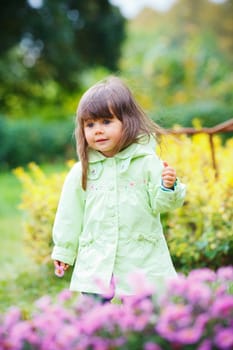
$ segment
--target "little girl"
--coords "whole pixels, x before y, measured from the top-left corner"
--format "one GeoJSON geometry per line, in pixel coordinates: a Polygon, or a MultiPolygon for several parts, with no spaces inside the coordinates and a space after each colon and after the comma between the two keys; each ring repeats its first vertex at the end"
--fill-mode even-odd
{"type": "Polygon", "coordinates": [[[182,206],[185,193],[185,186],[177,179],[175,170],[166,163],[161,161],[155,153],[156,139],[160,132],[160,128],[148,118],[136,102],[127,86],[118,77],[111,77],[98,83],[89,89],[82,97],[78,107],[75,133],[77,145],[77,150],[80,161],[73,166],[66,178],[57,210],[53,231],[54,247],[52,254],[54,260],[55,267],[66,270],[69,265],[75,264],[71,281],[70,289],[84,293],[91,293],[104,294],[114,277],[114,294],[118,296],[134,294],[134,290],[130,282],[130,276],[140,270],[149,282],[156,286],[167,279],[176,275],[162,229],[160,218],[160,213],[166,212],[182,206]]]}

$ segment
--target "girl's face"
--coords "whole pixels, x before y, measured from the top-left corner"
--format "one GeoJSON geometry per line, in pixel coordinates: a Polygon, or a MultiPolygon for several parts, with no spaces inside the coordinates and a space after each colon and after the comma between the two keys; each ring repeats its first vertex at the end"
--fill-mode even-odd
{"type": "Polygon", "coordinates": [[[111,157],[115,155],[117,151],[117,147],[120,141],[122,134],[122,122],[118,118],[114,116],[115,117],[109,118],[90,119],[84,122],[84,131],[85,137],[89,147],[100,152],[107,157],[111,157]]]}

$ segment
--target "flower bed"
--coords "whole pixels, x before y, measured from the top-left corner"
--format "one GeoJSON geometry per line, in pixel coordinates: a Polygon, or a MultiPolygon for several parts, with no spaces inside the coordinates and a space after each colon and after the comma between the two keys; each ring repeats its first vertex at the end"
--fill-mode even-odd
{"type": "Polygon", "coordinates": [[[107,350],[122,349],[133,350],[142,349],[149,350],[172,349],[196,349],[200,350],[219,349],[233,349],[233,297],[232,293],[233,273],[233,266],[220,268],[215,272],[208,269],[193,270],[187,277],[181,275],[170,281],[163,296],[157,297],[155,289],[148,286],[139,274],[133,281],[138,288],[137,296],[124,298],[121,304],[113,303],[101,304],[89,297],[85,296],[80,297],[75,293],[65,290],[57,296],[57,300],[52,302],[49,296],[45,296],[36,301],[33,314],[26,319],[20,310],[14,307],[1,317],[0,330],[0,350],[7,350],[107,350]]]}

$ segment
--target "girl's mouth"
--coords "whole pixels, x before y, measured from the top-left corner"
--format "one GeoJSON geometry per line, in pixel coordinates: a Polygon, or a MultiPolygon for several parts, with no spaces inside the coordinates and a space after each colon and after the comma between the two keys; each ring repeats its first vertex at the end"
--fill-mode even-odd
{"type": "Polygon", "coordinates": [[[100,139],[95,141],[97,142],[98,143],[99,143],[107,141],[107,139],[100,139]]]}

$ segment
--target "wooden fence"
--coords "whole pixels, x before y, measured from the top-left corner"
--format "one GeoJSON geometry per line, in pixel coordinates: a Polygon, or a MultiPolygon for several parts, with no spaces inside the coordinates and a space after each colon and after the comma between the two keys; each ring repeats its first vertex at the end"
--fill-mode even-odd
{"type": "MultiPolygon", "coordinates": [[[[184,134],[188,135],[192,135],[200,133],[204,133],[209,135],[209,140],[211,152],[212,162],[213,167],[215,170],[215,174],[217,178],[218,176],[218,171],[215,154],[215,150],[213,140],[213,135],[219,133],[223,133],[232,132],[233,130],[233,119],[224,122],[217,125],[213,127],[208,127],[210,128],[204,127],[199,129],[191,128],[191,127],[175,129],[168,129],[164,132],[166,133],[175,135],[184,134]]],[[[232,156],[232,160],[233,162],[233,158],[232,156]]]]}

